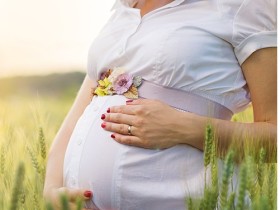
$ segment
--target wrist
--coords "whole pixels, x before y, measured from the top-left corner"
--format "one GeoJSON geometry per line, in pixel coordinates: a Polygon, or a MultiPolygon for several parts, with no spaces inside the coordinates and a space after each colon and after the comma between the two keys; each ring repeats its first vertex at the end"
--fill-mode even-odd
{"type": "Polygon", "coordinates": [[[204,133],[206,125],[208,121],[206,117],[200,116],[192,113],[186,112],[184,114],[180,113],[178,120],[180,122],[180,126],[178,126],[179,131],[180,135],[179,134],[180,138],[178,138],[178,144],[186,144],[196,148],[200,150],[203,150],[204,140],[204,133]]]}

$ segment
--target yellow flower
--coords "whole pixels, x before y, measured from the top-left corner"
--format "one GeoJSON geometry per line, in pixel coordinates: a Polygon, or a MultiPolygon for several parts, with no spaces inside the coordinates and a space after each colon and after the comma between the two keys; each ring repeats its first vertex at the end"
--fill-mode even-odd
{"type": "Polygon", "coordinates": [[[121,67],[115,67],[114,69],[110,69],[106,72],[103,72],[100,77],[100,80],[98,80],[98,84],[96,88],[92,93],[94,95],[100,96],[115,95],[115,94],[119,95],[123,95],[128,98],[138,98],[138,92],[137,87],[139,87],[140,86],[142,82],[142,78],[139,76],[133,77],[132,75],[125,73],[125,69],[121,67]]]}
{"type": "Polygon", "coordinates": [[[94,92],[96,94],[99,96],[103,96],[111,94],[110,91],[110,87],[111,89],[112,84],[108,79],[108,78],[103,79],[105,80],[100,80],[98,81],[99,85],[98,86],[94,92]]]}
{"type": "Polygon", "coordinates": [[[111,85],[111,83],[108,79],[106,76],[104,80],[100,80],[98,81],[99,85],[105,88],[111,85]]]}
{"type": "Polygon", "coordinates": [[[99,96],[105,96],[106,95],[104,91],[101,87],[97,87],[94,92],[96,94],[99,96]]]}

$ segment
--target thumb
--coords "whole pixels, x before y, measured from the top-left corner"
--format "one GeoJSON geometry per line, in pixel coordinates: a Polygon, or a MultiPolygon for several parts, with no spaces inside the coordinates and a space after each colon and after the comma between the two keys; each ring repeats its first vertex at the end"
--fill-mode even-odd
{"type": "Polygon", "coordinates": [[[66,194],[66,195],[70,201],[75,201],[77,198],[81,198],[83,200],[88,200],[92,198],[93,194],[94,193],[90,190],[86,189],[76,189],[64,188],[60,188],[60,193],[62,194],[66,194]]]}

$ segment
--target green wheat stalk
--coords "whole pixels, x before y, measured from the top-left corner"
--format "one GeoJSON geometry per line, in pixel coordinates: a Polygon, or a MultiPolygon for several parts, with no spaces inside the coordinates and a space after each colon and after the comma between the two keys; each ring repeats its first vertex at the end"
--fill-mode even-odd
{"type": "Polygon", "coordinates": [[[262,190],[264,179],[265,168],[265,164],[266,152],[264,148],[261,148],[260,151],[259,155],[258,170],[257,172],[258,176],[258,182],[260,187],[261,193],[262,195],[262,190]]]}
{"type": "Polygon", "coordinates": [[[17,170],[14,184],[11,197],[10,206],[10,210],[17,210],[18,208],[19,198],[21,190],[23,186],[23,184],[25,173],[25,168],[23,163],[21,162],[18,167],[17,170]]]}
{"type": "Polygon", "coordinates": [[[229,197],[227,202],[226,207],[226,208],[224,209],[229,210],[233,209],[234,205],[235,193],[233,193],[235,192],[231,193],[229,197]]]}
{"type": "Polygon", "coordinates": [[[41,169],[40,167],[41,176],[42,180],[45,180],[46,168],[45,164],[42,164],[41,169]]]}
{"type": "Polygon", "coordinates": [[[64,194],[63,193],[60,197],[61,207],[62,205],[62,210],[70,210],[68,197],[64,194]]]}
{"type": "Polygon", "coordinates": [[[266,196],[261,196],[257,201],[256,199],[256,203],[255,201],[252,206],[253,206],[252,209],[254,210],[273,210],[271,209],[270,209],[269,200],[266,196]]]}
{"type": "Polygon", "coordinates": [[[51,203],[48,202],[46,205],[46,210],[54,210],[54,209],[51,203]]]}
{"type": "Polygon", "coordinates": [[[199,210],[205,210],[205,203],[204,199],[202,199],[199,205],[199,210]]]}
{"type": "Polygon", "coordinates": [[[269,200],[266,196],[262,196],[264,197],[261,197],[260,202],[260,210],[266,210],[270,209],[269,200]]]}
{"type": "Polygon", "coordinates": [[[204,196],[203,201],[204,199],[203,206],[204,206],[203,209],[206,210],[210,210],[211,196],[210,188],[209,190],[208,188],[204,190],[204,196]]]}
{"type": "Polygon", "coordinates": [[[209,192],[207,193],[208,195],[206,197],[206,203],[205,201],[206,207],[206,209],[209,210],[214,210],[216,209],[217,201],[217,194],[216,189],[210,189],[206,192],[209,192]]]}
{"type": "Polygon", "coordinates": [[[1,147],[1,153],[0,160],[1,170],[1,174],[4,174],[5,170],[5,165],[6,160],[5,156],[6,158],[5,151],[4,147],[1,147]]]}
{"type": "Polygon", "coordinates": [[[38,160],[35,156],[34,154],[28,146],[27,149],[27,150],[30,156],[32,163],[33,167],[34,167],[38,174],[42,174],[41,173],[40,165],[38,160]]]}
{"type": "Polygon", "coordinates": [[[186,203],[188,208],[188,210],[194,210],[193,201],[191,197],[187,197],[186,199],[186,203]]]}
{"type": "Polygon", "coordinates": [[[273,163],[272,163],[269,168],[268,183],[268,196],[270,207],[270,209],[274,209],[275,203],[276,198],[275,197],[277,196],[275,196],[277,192],[276,191],[276,187],[277,183],[276,178],[276,165],[273,163]]]}
{"type": "Polygon", "coordinates": [[[246,159],[247,169],[248,183],[247,188],[250,194],[251,201],[255,199],[257,194],[258,194],[258,190],[256,172],[256,168],[255,164],[254,159],[252,156],[248,155],[246,159]]]}
{"type": "Polygon", "coordinates": [[[212,148],[213,140],[214,139],[213,130],[211,126],[211,125],[208,124],[206,127],[205,135],[205,139],[204,154],[204,166],[206,167],[210,164],[210,160],[212,148]]]}
{"type": "Polygon", "coordinates": [[[246,191],[247,185],[247,168],[245,164],[244,163],[241,167],[240,172],[240,182],[238,192],[237,206],[236,210],[243,210],[244,208],[244,203],[246,191]]]}
{"type": "Polygon", "coordinates": [[[41,156],[45,161],[46,157],[46,145],[45,136],[43,130],[43,128],[41,127],[39,127],[39,135],[40,151],[41,156]]]}
{"type": "Polygon", "coordinates": [[[20,196],[20,202],[23,206],[25,204],[26,200],[26,196],[25,192],[24,187],[21,189],[20,196]]]}
{"type": "Polygon", "coordinates": [[[215,191],[217,194],[218,197],[218,165],[216,155],[216,146],[215,142],[213,142],[211,152],[210,158],[211,174],[211,178],[212,186],[215,190],[215,191]]]}
{"type": "Polygon", "coordinates": [[[83,202],[81,198],[78,198],[76,202],[76,204],[77,210],[82,210],[83,206],[83,202]]]}
{"type": "Polygon", "coordinates": [[[214,191],[210,188],[206,188],[204,191],[204,195],[200,202],[199,206],[199,210],[215,210],[216,204],[216,195],[215,191],[214,191]]]}
{"type": "Polygon", "coordinates": [[[38,196],[37,197],[38,193],[36,190],[35,190],[33,194],[33,201],[32,199],[33,203],[33,206],[34,208],[39,210],[40,209],[39,205],[38,196]]]}
{"type": "Polygon", "coordinates": [[[211,193],[212,193],[211,198],[211,207],[213,210],[216,208],[218,201],[219,190],[218,181],[218,166],[216,154],[216,143],[217,142],[213,141],[211,151],[210,157],[211,181],[212,186],[211,193]]]}
{"type": "Polygon", "coordinates": [[[231,149],[226,156],[226,158],[224,164],[222,179],[222,184],[220,194],[220,201],[221,209],[222,209],[226,208],[228,195],[228,192],[230,180],[232,176],[233,172],[234,162],[233,164],[234,153],[231,149]]]}
{"type": "Polygon", "coordinates": [[[206,190],[207,184],[207,166],[210,164],[211,156],[213,141],[213,130],[210,124],[209,123],[206,127],[205,134],[205,141],[204,150],[204,164],[205,170],[204,179],[204,187],[206,190]]]}

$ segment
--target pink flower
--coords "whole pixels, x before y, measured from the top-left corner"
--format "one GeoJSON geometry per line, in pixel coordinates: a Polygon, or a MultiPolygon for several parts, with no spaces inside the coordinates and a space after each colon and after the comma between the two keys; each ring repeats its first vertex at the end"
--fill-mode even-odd
{"type": "Polygon", "coordinates": [[[113,84],[113,87],[116,93],[118,94],[122,94],[128,91],[131,86],[133,82],[133,77],[131,75],[127,74],[123,74],[119,75],[116,79],[113,84]]]}

